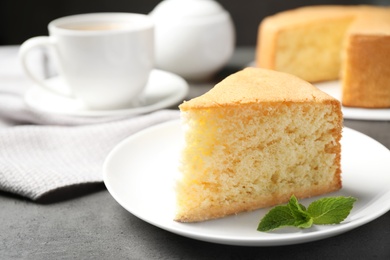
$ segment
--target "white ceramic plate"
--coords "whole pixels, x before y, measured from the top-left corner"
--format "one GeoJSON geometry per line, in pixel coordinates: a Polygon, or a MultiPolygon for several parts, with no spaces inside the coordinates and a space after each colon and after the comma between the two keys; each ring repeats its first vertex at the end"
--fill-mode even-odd
{"type": "MultiPolygon", "coordinates": [[[[182,101],[186,96],[189,90],[189,87],[186,81],[178,75],[160,70],[153,70],[150,75],[148,82],[143,94],[141,95],[140,102],[125,109],[111,110],[92,110],[87,108],[81,101],[52,93],[37,86],[34,86],[27,91],[25,95],[25,101],[30,108],[40,111],[67,115],[76,116],[88,116],[93,117],[119,115],[134,115],[146,113],[171,106],[182,101]]],[[[46,80],[49,85],[60,90],[66,91],[67,87],[59,77],[56,77],[46,80]]]]}
{"type": "MultiPolygon", "coordinates": [[[[390,120],[390,108],[378,109],[366,109],[362,108],[342,107],[344,118],[348,119],[367,120],[372,120],[385,121],[390,120]]],[[[327,82],[315,83],[314,85],[323,91],[337,99],[341,101],[341,88],[340,81],[331,81],[327,82]]]]}
{"type": "MultiPolygon", "coordinates": [[[[173,221],[175,207],[174,192],[174,180],[178,173],[179,154],[183,143],[183,137],[179,120],[174,120],[145,130],[128,138],[121,143],[110,153],[105,162],[103,171],[105,184],[108,190],[117,202],[134,215],[147,222],[161,228],[180,235],[200,240],[223,244],[253,246],[271,246],[301,243],[327,238],[347,231],[362,225],[386,213],[390,208],[390,151],[379,143],[363,134],[347,128],[343,131],[342,148],[343,188],[339,191],[325,196],[353,196],[358,199],[351,213],[343,223],[336,225],[318,226],[305,230],[290,228],[282,229],[269,233],[263,233],[256,230],[258,223],[269,209],[263,209],[215,220],[198,223],[180,223],[173,221]]],[[[302,200],[306,206],[312,201],[320,197],[302,200]]]]}

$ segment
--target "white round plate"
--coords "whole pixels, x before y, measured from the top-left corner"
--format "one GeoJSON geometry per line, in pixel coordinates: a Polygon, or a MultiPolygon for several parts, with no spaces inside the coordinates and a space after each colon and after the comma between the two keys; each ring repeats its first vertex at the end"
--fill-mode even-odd
{"type": "MultiPolygon", "coordinates": [[[[185,80],[179,76],[172,73],[160,70],[153,70],[150,75],[146,88],[140,98],[140,101],[128,108],[113,110],[92,110],[87,108],[81,101],[63,96],[57,95],[35,85],[26,92],[25,97],[25,101],[30,108],[40,111],[67,115],[76,116],[89,116],[91,117],[119,115],[136,115],[151,112],[159,109],[166,108],[182,101],[186,96],[189,90],[189,86],[185,80]]],[[[57,89],[66,91],[67,87],[60,77],[55,77],[47,79],[47,83],[57,89]]]]}
{"type": "MultiPolygon", "coordinates": [[[[385,121],[390,120],[390,108],[376,109],[355,108],[351,107],[342,107],[343,114],[344,118],[349,119],[366,120],[370,120],[385,121]]],[[[314,85],[321,90],[339,100],[341,100],[341,85],[340,81],[330,81],[326,82],[316,83],[314,85]]]]}
{"type": "MultiPolygon", "coordinates": [[[[174,181],[178,174],[179,155],[183,142],[183,135],[181,129],[180,121],[175,120],[149,128],[128,138],[113,149],[106,159],[103,170],[103,176],[106,187],[115,200],[128,211],[139,218],[149,223],[166,230],[186,237],[216,243],[247,246],[272,246],[302,243],[327,238],[350,230],[373,220],[386,213],[390,208],[390,151],[378,142],[356,131],[345,128],[342,141],[342,151],[343,187],[340,191],[323,196],[352,196],[358,199],[347,219],[339,225],[315,226],[306,230],[287,228],[268,233],[258,232],[257,227],[260,220],[269,210],[268,208],[240,214],[219,219],[197,223],[180,223],[173,221],[175,208],[174,181]]],[[[302,204],[307,206],[311,202],[319,197],[301,200],[302,204]]]]}

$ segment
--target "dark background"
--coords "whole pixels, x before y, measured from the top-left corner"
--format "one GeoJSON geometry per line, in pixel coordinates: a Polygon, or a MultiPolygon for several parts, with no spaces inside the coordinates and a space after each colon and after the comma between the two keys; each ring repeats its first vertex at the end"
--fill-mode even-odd
{"type": "MultiPolygon", "coordinates": [[[[63,16],[82,13],[99,12],[131,12],[148,14],[161,0],[140,0],[136,1],[132,0],[0,0],[0,45],[10,45],[19,44],[31,37],[41,35],[47,35],[47,24],[54,19],[63,16]]],[[[342,0],[338,1],[334,0],[270,0],[217,0],[231,14],[236,28],[237,40],[237,46],[253,46],[256,44],[257,30],[258,25],[264,17],[275,13],[284,10],[306,5],[333,4],[346,4],[344,5],[356,4],[390,5],[390,0],[342,0]]]]}

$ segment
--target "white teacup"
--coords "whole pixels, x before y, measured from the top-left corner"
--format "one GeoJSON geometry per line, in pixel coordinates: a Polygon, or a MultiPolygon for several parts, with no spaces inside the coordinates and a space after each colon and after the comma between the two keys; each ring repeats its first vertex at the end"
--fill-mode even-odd
{"type": "Polygon", "coordinates": [[[150,73],[154,66],[154,23],[148,15],[129,13],[92,13],[69,16],[57,19],[48,24],[49,36],[40,36],[31,38],[22,44],[19,53],[22,65],[30,78],[41,87],[45,89],[60,95],[68,95],[81,100],[91,109],[113,109],[124,108],[136,100],[146,85],[150,73]],[[51,57],[59,75],[70,88],[70,93],[66,94],[48,85],[46,81],[36,76],[30,69],[27,62],[28,52],[37,47],[44,47],[49,48],[51,57]]]}

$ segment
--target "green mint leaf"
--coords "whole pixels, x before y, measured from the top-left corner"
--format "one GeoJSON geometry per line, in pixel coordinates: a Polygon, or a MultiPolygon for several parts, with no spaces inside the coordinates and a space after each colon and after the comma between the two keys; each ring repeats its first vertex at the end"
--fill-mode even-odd
{"type": "Polygon", "coordinates": [[[294,216],[293,216],[289,207],[287,206],[277,206],[272,209],[263,217],[258,226],[257,230],[260,231],[265,232],[273,230],[281,227],[288,226],[294,226],[296,221],[294,216]]]}
{"type": "Polygon", "coordinates": [[[288,206],[289,207],[291,212],[295,219],[294,227],[305,228],[309,228],[313,225],[313,220],[309,213],[307,212],[305,207],[301,204],[299,204],[297,198],[293,195],[292,195],[289,201],[288,206]]]}
{"type": "Polygon", "coordinates": [[[259,223],[257,230],[264,232],[271,231],[275,229],[287,226],[292,226],[300,228],[309,228],[314,224],[338,224],[344,220],[349,214],[356,199],[352,197],[329,197],[320,199],[311,203],[307,209],[303,205],[299,203],[296,197],[292,195],[287,205],[275,207],[268,212],[259,223]]]}
{"type": "Polygon", "coordinates": [[[307,211],[313,219],[313,223],[318,225],[333,224],[338,224],[344,220],[349,214],[351,210],[356,199],[352,197],[329,197],[327,198],[323,198],[313,202],[308,207],[307,211]]]}

